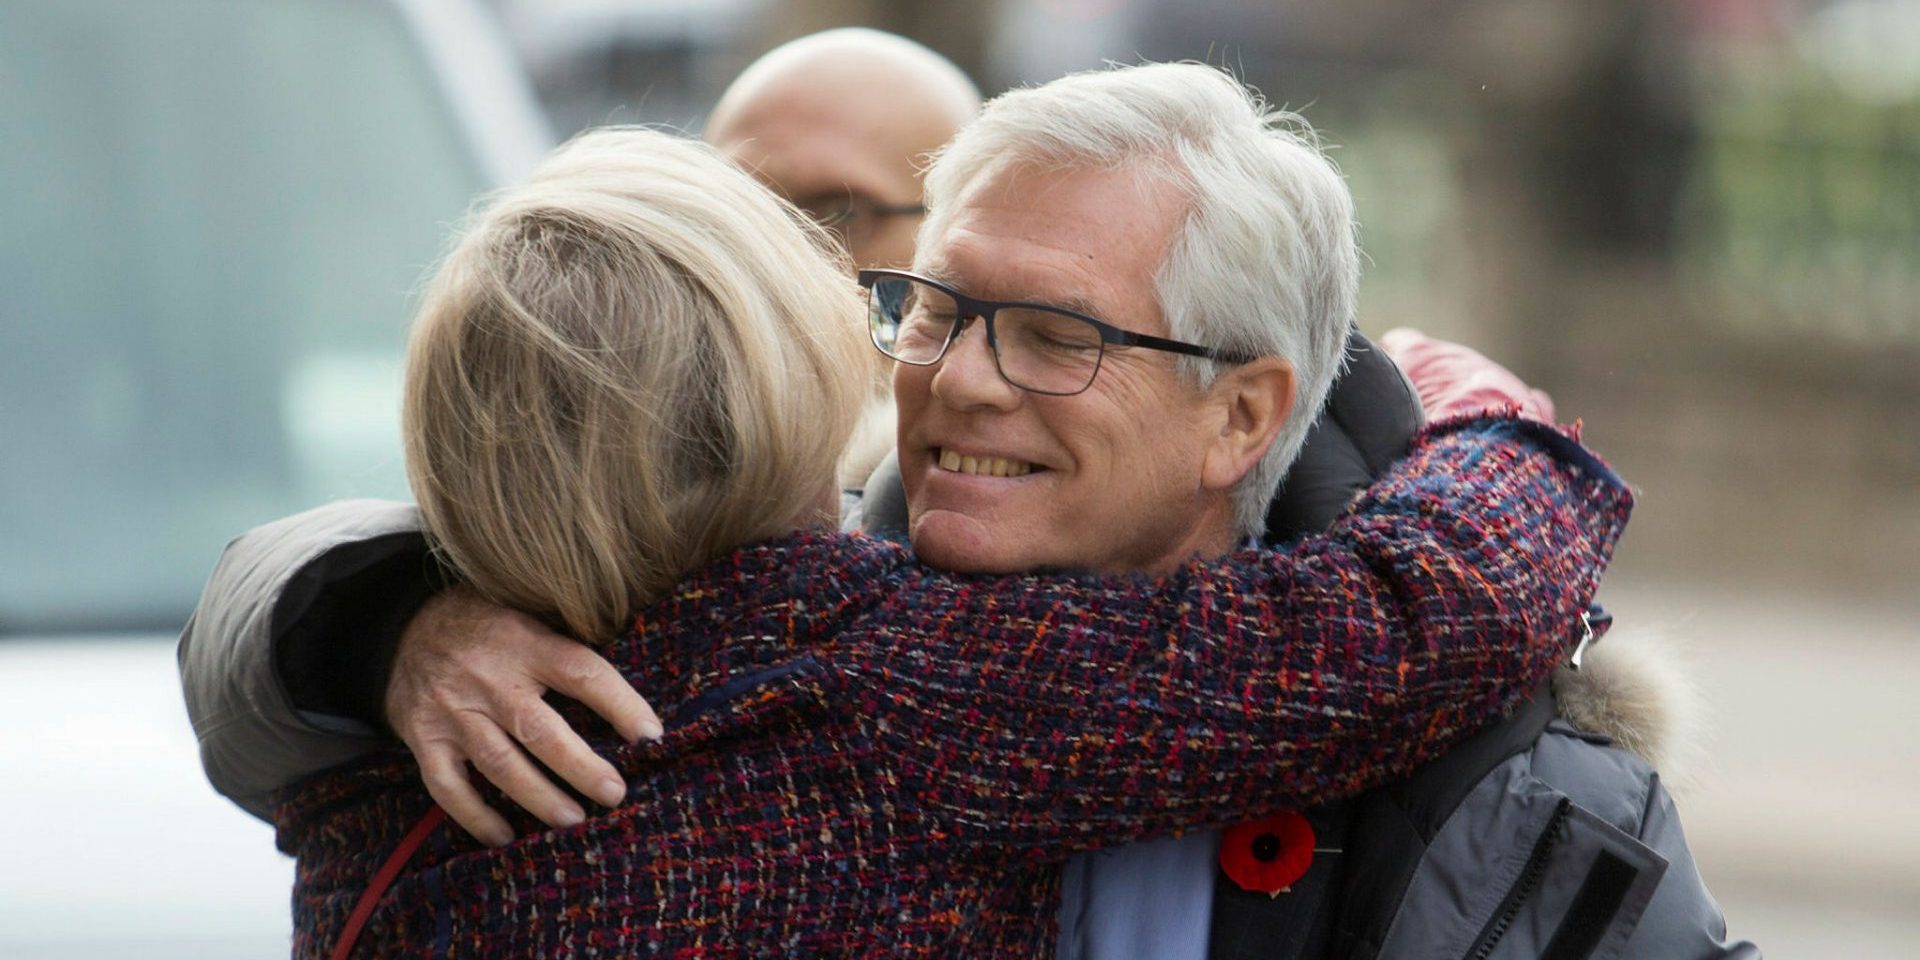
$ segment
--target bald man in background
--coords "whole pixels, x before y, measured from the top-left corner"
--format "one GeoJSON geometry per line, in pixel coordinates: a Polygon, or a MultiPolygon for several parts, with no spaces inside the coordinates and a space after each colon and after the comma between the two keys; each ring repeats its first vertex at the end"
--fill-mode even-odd
{"type": "Polygon", "coordinates": [[[980,92],[958,67],[932,50],[899,36],[860,27],[820,32],[788,42],[756,60],[728,87],[709,117],[705,138],[774,190],[841,235],[857,268],[904,268],[912,263],[915,231],[922,215],[920,169],[928,157],[980,110],[980,92]]]}
{"type": "MultiPolygon", "coordinates": [[[[773,49],[750,64],[724,92],[709,117],[704,139],[838,236],[856,268],[905,268],[912,264],[916,232],[923,214],[920,174],[925,161],[981,109],[980,91],[956,65],[932,50],[904,37],[867,28],[838,28],[801,37],[773,49]]],[[[896,418],[890,390],[891,362],[875,352],[873,390],[861,421],[842,458],[838,479],[850,498],[894,446],[896,418]]]]}

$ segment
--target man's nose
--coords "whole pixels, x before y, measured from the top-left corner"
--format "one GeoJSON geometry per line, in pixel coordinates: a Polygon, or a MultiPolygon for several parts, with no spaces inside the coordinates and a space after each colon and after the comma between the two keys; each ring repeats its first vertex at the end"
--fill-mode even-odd
{"type": "Polygon", "coordinates": [[[977,317],[970,319],[956,335],[939,362],[932,381],[932,390],[943,402],[957,409],[980,407],[1007,409],[1018,404],[1021,391],[1001,377],[991,349],[985,323],[977,317]]]}

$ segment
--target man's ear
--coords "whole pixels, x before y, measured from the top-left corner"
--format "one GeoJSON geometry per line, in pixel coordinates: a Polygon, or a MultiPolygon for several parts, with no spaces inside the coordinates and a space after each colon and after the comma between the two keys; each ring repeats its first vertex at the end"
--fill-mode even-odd
{"type": "Polygon", "coordinates": [[[1203,467],[1202,482],[1207,489],[1228,490],[1251,471],[1268,450],[1292,411],[1294,391],[1294,372],[1291,364],[1278,358],[1266,357],[1230,368],[1218,378],[1208,392],[1220,413],[1220,432],[1209,447],[1203,467]]]}

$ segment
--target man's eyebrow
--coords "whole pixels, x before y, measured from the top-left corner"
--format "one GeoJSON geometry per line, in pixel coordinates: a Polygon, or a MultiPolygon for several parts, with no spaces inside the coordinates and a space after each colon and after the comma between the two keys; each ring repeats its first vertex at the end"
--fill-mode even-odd
{"type": "Polygon", "coordinates": [[[932,262],[917,262],[912,265],[912,272],[950,286],[958,286],[943,262],[934,261],[932,262]]]}
{"type": "MultiPolygon", "coordinates": [[[[1057,297],[1021,296],[996,302],[1016,302],[1051,307],[1096,317],[1100,316],[1099,308],[1084,298],[1079,296],[1057,297]]],[[[915,264],[915,273],[943,284],[970,296],[978,296],[964,285],[955,280],[941,263],[915,264]]]]}
{"type": "Polygon", "coordinates": [[[1100,316],[1100,308],[1084,298],[1079,296],[1054,297],[1036,296],[1014,298],[1014,302],[1024,303],[1064,310],[1096,317],[1100,316]]]}
{"type": "Polygon", "coordinates": [[[1076,296],[1062,299],[1046,299],[1034,301],[1074,312],[1099,317],[1100,309],[1089,301],[1076,296]]]}

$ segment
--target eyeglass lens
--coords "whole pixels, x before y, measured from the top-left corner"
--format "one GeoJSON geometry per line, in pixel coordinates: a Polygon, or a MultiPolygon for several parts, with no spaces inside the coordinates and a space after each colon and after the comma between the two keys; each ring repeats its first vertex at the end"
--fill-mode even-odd
{"type": "MultiPolygon", "coordinates": [[[[995,359],[1002,376],[1015,385],[1031,391],[1058,394],[1078,393],[1090,384],[1100,364],[1103,341],[1099,330],[1084,318],[1036,307],[1001,307],[992,320],[995,359]]],[[[910,364],[927,365],[941,359],[961,317],[959,305],[951,295],[937,287],[903,278],[887,277],[875,281],[870,292],[870,328],[874,344],[886,355],[910,364]]]]}

